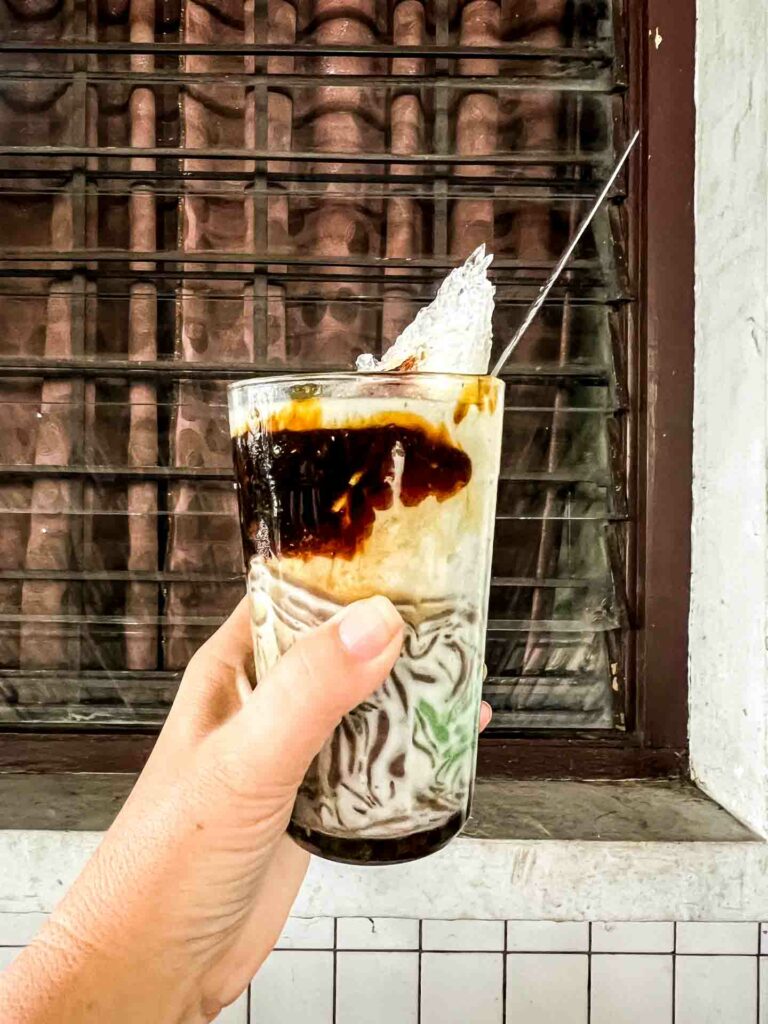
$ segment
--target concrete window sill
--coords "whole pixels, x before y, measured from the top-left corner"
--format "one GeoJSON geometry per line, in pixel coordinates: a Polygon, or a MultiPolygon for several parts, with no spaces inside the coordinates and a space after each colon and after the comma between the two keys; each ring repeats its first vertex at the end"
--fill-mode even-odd
{"type": "MultiPolygon", "coordinates": [[[[294,912],[299,916],[369,916],[437,918],[603,920],[756,920],[768,918],[768,845],[690,784],[667,782],[526,782],[483,780],[478,783],[473,816],[463,836],[440,853],[414,864],[383,868],[355,868],[314,860],[294,912]]],[[[0,879],[0,911],[50,911],[94,848],[131,788],[133,776],[79,775],[9,775],[0,778],[0,862],[10,867],[0,879]]]]}

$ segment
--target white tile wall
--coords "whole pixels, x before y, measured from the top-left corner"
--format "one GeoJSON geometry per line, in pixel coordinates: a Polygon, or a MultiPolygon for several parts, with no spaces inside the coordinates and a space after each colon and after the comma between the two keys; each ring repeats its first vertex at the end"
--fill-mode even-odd
{"type": "Polygon", "coordinates": [[[753,1024],[757,1018],[757,958],[746,956],[690,956],[685,955],[677,957],[676,981],[676,1024],[753,1024]]]}
{"type": "Polygon", "coordinates": [[[419,950],[419,921],[415,920],[389,918],[340,918],[337,922],[337,949],[376,949],[399,950],[419,950]]]}
{"type": "Polygon", "coordinates": [[[274,952],[263,965],[251,986],[251,1024],[330,1024],[333,1016],[334,954],[329,951],[286,950],[274,952]]]}
{"type": "Polygon", "coordinates": [[[552,1024],[588,1024],[588,956],[583,954],[535,953],[507,955],[506,994],[506,1024],[552,1024]]]}
{"type": "Polygon", "coordinates": [[[503,921],[459,921],[425,920],[422,926],[422,946],[423,950],[450,951],[503,951],[505,946],[504,935],[505,927],[503,921]]]}
{"type": "Polygon", "coordinates": [[[421,981],[421,1024],[494,1024],[502,1024],[503,1010],[503,955],[496,953],[423,953],[422,958],[421,981]]]}
{"type": "Polygon", "coordinates": [[[41,928],[48,918],[48,914],[38,913],[1,913],[0,918],[0,946],[13,945],[22,946],[28,944],[34,936],[41,928]]]}
{"type": "Polygon", "coordinates": [[[629,923],[599,922],[592,925],[592,952],[641,953],[671,953],[675,948],[675,925],[671,922],[629,923]]]}
{"type": "MultiPolygon", "coordinates": [[[[216,1019],[222,1024],[259,1024],[444,1024],[662,1024],[768,1024],[768,924],[622,922],[428,921],[358,918],[290,919],[275,950],[247,992],[216,1019]]],[[[7,966],[44,922],[44,914],[0,914],[0,970],[7,966]]]]}
{"type": "Polygon", "coordinates": [[[337,958],[336,985],[336,1024],[417,1024],[419,997],[419,953],[393,952],[372,952],[339,952],[337,958]]]}
{"type": "Polygon", "coordinates": [[[276,945],[276,949],[332,949],[334,945],[334,920],[330,918],[289,918],[276,945]]]}
{"type": "Polygon", "coordinates": [[[590,942],[589,933],[590,925],[586,922],[534,921],[508,921],[507,926],[507,950],[524,952],[529,951],[556,952],[588,952],[590,942]]]}
{"type": "Polygon", "coordinates": [[[594,954],[591,959],[591,1007],[590,1024],[671,1024],[673,999],[673,959],[671,955],[646,954],[594,954]]]}
{"type": "Polygon", "coordinates": [[[759,930],[757,925],[750,923],[714,923],[682,922],[677,925],[677,937],[676,952],[684,954],[713,954],[754,955],[758,953],[759,930]]]}

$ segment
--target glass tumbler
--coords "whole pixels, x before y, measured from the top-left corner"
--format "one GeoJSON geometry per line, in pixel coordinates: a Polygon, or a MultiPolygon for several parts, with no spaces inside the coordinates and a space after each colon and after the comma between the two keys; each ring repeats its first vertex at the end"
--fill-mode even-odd
{"type": "Polygon", "coordinates": [[[468,816],[474,776],[503,415],[504,384],[497,378],[448,374],[345,374],[252,379],[229,386],[229,410],[258,682],[302,632],[326,620],[349,602],[381,593],[392,599],[406,624],[402,653],[381,689],[345,717],[313,763],[300,788],[288,829],[298,843],[319,856],[348,863],[384,864],[417,859],[441,848],[462,828],[468,816]]]}

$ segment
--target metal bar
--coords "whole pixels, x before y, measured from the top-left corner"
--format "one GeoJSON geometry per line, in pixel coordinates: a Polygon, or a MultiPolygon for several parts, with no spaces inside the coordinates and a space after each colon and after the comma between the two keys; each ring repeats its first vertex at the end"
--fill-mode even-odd
{"type": "MultiPolygon", "coordinates": [[[[2,285],[18,277],[39,281],[41,275],[29,270],[23,272],[0,266],[0,296],[24,299],[33,299],[47,295],[47,290],[41,291],[7,288],[2,285]]],[[[527,286],[519,280],[512,284],[497,281],[496,308],[527,307],[529,301],[525,290],[527,286]]],[[[608,305],[624,308],[627,299],[619,303],[607,303],[604,299],[586,294],[570,297],[572,307],[601,309],[608,305]]],[[[436,278],[425,274],[424,278],[417,278],[404,275],[393,276],[387,280],[405,284],[428,283],[436,278]]],[[[305,274],[279,278],[271,271],[269,281],[289,280],[306,284],[317,279],[315,275],[305,274]]],[[[89,279],[132,282],[136,275],[110,274],[89,275],[89,279]]],[[[99,289],[98,299],[123,299],[129,297],[130,289],[109,291],[99,289]]],[[[379,305],[379,297],[356,294],[347,298],[361,305],[379,305]]],[[[175,303],[183,293],[175,290],[158,292],[158,297],[164,302],[175,303]]],[[[229,293],[207,291],[206,301],[232,301],[229,293]]],[[[562,306],[565,299],[565,291],[562,296],[551,296],[546,305],[549,309],[562,306]]],[[[312,303],[318,297],[307,293],[293,300],[297,306],[312,303]]],[[[19,365],[35,365],[36,356],[24,357],[5,357],[0,354],[0,366],[3,358],[17,358],[19,365]]],[[[627,394],[623,392],[617,396],[616,406],[623,408],[627,406],[627,394]]],[[[230,276],[214,272],[206,276],[206,280],[220,278],[228,281],[230,276]]],[[[164,279],[178,279],[180,274],[165,273],[164,279]]],[[[336,278],[343,281],[354,281],[359,280],[349,275],[336,278]]],[[[613,366],[610,361],[605,366],[613,366]]],[[[423,300],[427,301],[426,291],[423,300]]],[[[289,368],[283,372],[292,372],[289,368]]],[[[293,372],[304,372],[297,369],[293,372]]]]}
{"type": "MultiPolygon", "coordinates": [[[[133,581],[159,583],[172,582],[211,583],[236,583],[245,581],[245,574],[220,573],[188,571],[183,572],[127,570],[92,570],[48,569],[36,570],[14,569],[0,569],[0,579],[7,580],[32,579],[49,580],[66,580],[87,582],[96,581],[133,581]]],[[[547,588],[588,589],[601,585],[606,586],[610,584],[610,580],[577,577],[569,578],[538,579],[533,577],[491,577],[491,587],[547,588]]],[[[121,515],[119,510],[101,513],[96,512],[88,514],[121,515]]],[[[164,514],[173,515],[170,511],[164,514]]]]}
{"type": "MultiPolygon", "coordinates": [[[[0,579],[15,580],[63,580],[77,582],[115,582],[166,583],[174,582],[205,583],[231,583],[244,582],[244,575],[196,572],[174,572],[130,570],[126,571],[90,570],[79,571],[46,569],[48,570],[0,570],[0,579]]],[[[118,511],[103,514],[120,515],[118,511]]],[[[166,515],[174,515],[171,511],[166,515]]],[[[96,515],[100,513],[88,513],[96,515]]]]}
{"type": "Polygon", "coordinates": [[[234,473],[202,467],[181,467],[147,466],[140,467],[124,466],[99,466],[91,467],[71,465],[46,465],[37,464],[24,466],[0,466],[0,479],[21,477],[30,479],[47,478],[112,478],[124,480],[169,479],[232,480],[234,473]]]}
{"type": "MultiPolygon", "coordinates": [[[[508,268],[513,276],[506,282],[501,281],[501,287],[512,293],[501,304],[508,306],[527,305],[527,297],[541,279],[535,268],[514,267],[508,268]]],[[[608,300],[600,282],[584,272],[584,279],[580,282],[582,305],[604,307],[609,305],[618,307],[636,299],[632,293],[608,300]]],[[[184,271],[184,281],[224,282],[252,280],[252,273],[227,269],[220,270],[214,267],[208,271],[184,271]]],[[[148,270],[126,271],[107,265],[103,271],[82,274],[86,280],[95,282],[149,280],[148,270]]],[[[328,279],[319,273],[299,273],[304,268],[300,266],[292,273],[276,274],[270,262],[269,283],[291,282],[305,287],[328,279]]],[[[4,280],[29,279],[37,281],[43,276],[38,269],[7,266],[0,264],[0,283],[4,280]]],[[[384,275],[368,275],[362,280],[360,274],[333,274],[336,282],[358,285],[382,281],[384,275]]],[[[426,284],[444,275],[425,275],[421,278],[405,275],[388,279],[401,283],[426,284]]],[[[48,279],[70,281],[72,274],[69,268],[49,270],[44,276],[48,279]]],[[[377,304],[375,296],[346,296],[347,301],[359,304],[377,304]]],[[[158,271],[152,278],[174,281],[180,279],[179,271],[158,271]]],[[[295,305],[300,306],[321,299],[316,295],[305,294],[296,297],[295,305]]],[[[563,303],[559,289],[548,305],[559,307],[563,303]]],[[[225,301],[224,293],[214,294],[210,298],[225,301]]]]}
{"type": "MultiPolygon", "coordinates": [[[[514,277],[506,283],[497,281],[497,288],[515,292],[497,305],[528,305],[526,298],[540,279],[532,273],[526,275],[527,267],[511,267],[514,277]]],[[[44,275],[36,268],[9,267],[0,265],[0,280],[30,279],[39,280],[41,276],[53,280],[70,280],[72,275],[69,269],[51,269],[44,275]]],[[[228,269],[220,270],[215,267],[205,271],[184,271],[184,281],[252,281],[252,274],[228,269]]],[[[135,271],[115,270],[108,265],[104,270],[97,272],[84,272],[83,276],[88,280],[101,282],[109,280],[126,281],[150,279],[147,271],[135,271]]],[[[593,306],[609,305],[605,292],[599,281],[588,278],[580,282],[582,304],[593,306]]],[[[275,274],[272,262],[268,279],[270,283],[291,282],[305,287],[310,283],[327,282],[327,275],[304,273],[275,274]]],[[[333,278],[338,283],[361,284],[361,275],[337,273],[333,278]]],[[[424,284],[429,278],[426,273],[422,279],[406,276],[389,278],[389,282],[424,284]]],[[[151,280],[179,280],[179,271],[153,272],[151,280]]],[[[634,301],[635,295],[629,294],[619,298],[611,297],[610,305],[617,306],[634,301]]],[[[562,304],[559,290],[548,300],[548,304],[558,306],[562,304]]],[[[297,300],[297,306],[319,297],[305,294],[297,300]]],[[[368,275],[365,283],[384,279],[368,275]]],[[[363,302],[363,297],[353,298],[349,301],[363,302]]],[[[437,274],[431,281],[444,275],[437,274]]],[[[498,376],[505,375],[503,370],[498,376]]],[[[374,297],[367,301],[376,301],[374,297]]],[[[220,295],[213,298],[224,298],[220,295]]]]}
{"type": "MultiPolygon", "coordinates": [[[[74,248],[64,252],[28,249],[17,250],[0,248],[0,270],[2,261],[28,263],[78,263],[93,262],[124,263],[129,262],[182,261],[188,264],[250,264],[262,266],[278,263],[299,267],[323,265],[366,269],[389,268],[427,268],[450,269],[455,263],[455,258],[446,255],[433,257],[419,256],[411,258],[371,257],[350,255],[312,256],[300,256],[278,253],[261,255],[255,252],[221,252],[177,250],[133,252],[105,249],[87,250],[74,248]]],[[[553,266],[549,260],[521,260],[502,256],[494,259],[495,270],[512,269],[525,269],[547,271],[553,266]]],[[[570,265],[573,270],[589,270],[600,269],[599,260],[573,260],[570,265]]],[[[144,270],[145,275],[151,276],[155,271],[144,270]]],[[[183,270],[176,276],[187,276],[183,270]]],[[[38,272],[38,276],[45,276],[45,272],[38,272]]]]}
{"type": "MultiPolygon", "coordinates": [[[[161,563],[158,539],[158,487],[156,481],[132,480],[126,488],[126,501],[130,513],[125,524],[127,572],[156,571],[161,563]]],[[[153,382],[134,378],[129,385],[129,418],[127,458],[130,465],[139,467],[146,461],[160,462],[157,390],[153,382]]],[[[157,289],[154,282],[137,281],[132,284],[128,308],[127,354],[129,358],[157,358],[157,289]]],[[[134,183],[128,208],[129,249],[133,251],[159,244],[157,199],[151,188],[134,183]]],[[[157,95],[145,84],[131,91],[128,108],[129,138],[132,146],[156,145],[158,137],[157,95]]],[[[125,658],[128,668],[150,670],[158,667],[160,648],[157,629],[140,636],[125,636],[125,658]]],[[[161,589],[151,584],[130,581],[124,590],[124,606],[126,613],[139,616],[160,611],[161,589]]],[[[130,38],[140,40],[153,31],[155,23],[155,0],[131,0],[129,14],[130,38]]],[[[136,55],[130,58],[131,69],[154,70],[154,59],[136,55]]],[[[146,166],[145,161],[140,158],[131,160],[131,167],[146,166]]],[[[132,264],[138,269],[150,269],[139,264],[132,264]]]]}
{"type": "Polygon", "coordinates": [[[519,619],[488,619],[487,631],[490,636],[498,638],[510,633],[519,633],[522,637],[532,632],[557,634],[560,647],[567,642],[565,638],[570,637],[572,646],[580,645],[585,634],[592,636],[617,630],[620,625],[611,617],[607,615],[603,623],[592,621],[585,623],[581,620],[563,620],[557,619],[541,620],[519,619]]]}
{"type": "MultiPolygon", "coordinates": [[[[143,513],[124,508],[108,509],[89,508],[85,506],[61,506],[47,511],[48,515],[60,515],[94,519],[116,519],[129,521],[147,514],[157,524],[172,519],[200,520],[222,517],[231,522],[233,518],[232,508],[215,511],[180,511],[172,507],[153,510],[143,513]]],[[[572,516],[568,521],[572,523],[589,524],[620,524],[630,522],[627,513],[605,512],[591,516],[572,516]]],[[[495,514],[496,522],[538,523],[546,519],[544,512],[527,515],[515,515],[495,514]]],[[[11,506],[6,502],[0,510],[4,516],[29,516],[30,508],[26,505],[11,506]]],[[[539,585],[533,577],[528,583],[520,582],[511,577],[509,581],[501,578],[492,584],[501,587],[526,587],[539,585]]],[[[218,495],[226,497],[233,482],[231,477],[218,482],[223,486],[216,488],[218,495]]],[[[13,579],[17,578],[14,574],[23,570],[0,570],[0,579],[5,578],[2,573],[12,573],[6,578],[13,579]]],[[[562,576],[560,585],[568,587],[575,577],[562,576]]],[[[553,521],[562,521],[562,517],[552,516],[553,521]]],[[[603,484],[590,481],[594,485],[602,488],[603,484]]],[[[223,578],[234,578],[231,572],[223,578]]],[[[626,618],[623,607],[620,613],[626,618]]],[[[140,577],[130,576],[125,578],[135,579],[140,577]]],[[[109,578],[114,578],[110,569],[109,578]]],[[[616,605],[621,604],[617,596],[616,605]]],[[[612,586],[615,580],[610,576],[612,586]]],[[[528,484],[532,481],[521,481],[528,484]]]]}
{"type": "MultiPolygon", "coordinates": [[[[134,479],[190,479],[234,481],[233,471],[203,467],[167,466],[103,466],[51,465],[38,464],[34,465],[0,465],[0,478],[80,477],[134,479]]],[[[592,483],[605,486],[610,482],[606,473],[580,474],[536,472],[522,473],[509,473],[502,470],[501,479],[506,481],[523,482],[540,482],[555,481],[566,484],[575,483],[592,483]]]]}
{"type": "MultiPolygon", "coordinates": [[[[117,172],[107,175],[83,174],[86,194],[115,197],[128,197],[135,186],[142,184],[152,187],[156,196],[180,197],[184,195],[184,183],[189,179],[217,184],[226,181],[242,181],[242,185],[223,190],[197,191],[195,195],[206,198],[247,198],[256,194],[274,198],[303,198],[336,195],[341,198],[346,194],[341,190],[337,193],[327,189],[327,184],[355,184],[367,198],[433,198],[433,180],[426,176],[403,175],[395,180],[381,176],[367,176],[364,183],[355,175],[312,176],[311,180],[300,176],[271,175],[263,185],[254,186],[252,175],[244,174],[239,178],[234,174],[219,175],[202,172],[180,173],[174,177],[152,172],[117,172]],[[89,186],[99,183],[103,176],[108,186],[116,178],[127,184],[89,191],[89,186]],[[179,181],[178,187],[155,187],[155,181],[179,181]]],[[[553,204],[594,200],[595,192],[587,186],[580,192],[576,191],[577,182],[559,182],[557,190],[545,184],[526,186],[527,178],[501,191],[498,179],[480,177],[471,179],[448,176],[444,182],[449,186],[446,196],[450,199],[484,199],[499,203],[520,200],[553,204]],[[541,193],[534,190],[539,187],[547,190],[541,193]]],[[[4,187],[0,167],[0,196],[26,198],[32,196],[57,195],[67,189],[68,180],[52,181],[41,186],[22,187],[4,187]]],[[[41,176],[31,170],[23,175],[38,182],[41,176]]]]}
{"type": "MultiPolygon", "coordinates": [[[[456,186],[456,197],[472,196],[471,189],[482,189],[482,198],[488,198],[485,189],[493,189],[493,200],[531,199],[545,201],[594,200],[600,186],[580,179],[552,179],[529,176],[522,178],[500,178],[496,176],[474,176],[470,178],[447,174],[444,180],[450,186],[456,186]]],[[[364,179],[358,174],[333,173],[323,174],[313,170],[311,174],[270,172],[266,190],[276,195],[297,194],[301,197],[320,193],[320,186],[330,184],[353,184],[365,187],[367,194],[378,194],[368,190],[368,186],[381,186],[381,196],[397,193],[420,195],[426,198],[432,195],[432,180],[427,173],[398,175],[394,182],[389,174],[367,173],[364,179]],[[404,190],[415,185],[422,186],[417,192],[409,193],[404,190]],[[292,190],[282,186],[302,186],[292,190]]],[[[253,175],[249,172],[180,170],[176,172],[114,169],[109,171],[85,170],[85,181],[100,181],[127,180],[131,182],[180,181],[243,182],[244,187],[229,190],[234,194],[253,191],[253,175]]],[[[66,187],[70,174],[60,169],[25,169],[0,167],[0,175],[6,175],[14,184],[23,179],[59,178],[61,184],[46,187],[51,191],[59,191],[66,187]]],[[[5,188],[1,194],[37,195],[46,194],[47,188],[5,188]]],[[[182,195],[183,188],[172,191],[157,190],[155,194],[182,195]]],[[[626,190],[616,190],[615,199],[626,199],[626,190]]],[[[101,194],[125,194],[106,190],[101,194]]],[[[430,168],[431,173],[438,173],[437,169],[430,168]]]]}
{"type": "MultiPolygon", "coordinates": [[[[410,81],[406,75],[378,75],[373,72],[370,76],[356,75],[345,75],[333,83],[335,88],[364,88],[372,90],[411,85],[421,88],[462,92],[469,90],[475,91],[510,92],[533,90],[544,92],[577,91],[610,95],[624,90],[606,77],[559,77],[531,75],[521,75],[495,78],[479,75],[464,78],[458,77],[435,78],[427,73],[410,81]]],[[[281,74],[257,75],[235,74],[220,75],[199,72],[182,74],[171,72],[143,72],[99,71],[88,74],[87,84],[119,84],[147,86],[165,84],[189,85],[206,84],[228,87],[239,85],[246,87],[260,84],[269,89],[309,89],[323,87],[323,76],[304,74],[281,74]]],[[[0,71],[4,80],[21,84],[32,81],[71,82],[74,76],[59,71],[0,71]]]]}
{"type": "Polygon", "coordinates": [[[89,627],[96,625],[135,626],[149,626],[160,625],[218,627],[226,617],[212,616],[180,616],[171,618],[159,615],[140,617],[121,615],[112,616],[108,615],[29,614],[0,613],[0,623],[22,623],[26,625],[42,624],[71,625],[89,627]]]}
{"type": "Polygon", "coordinates": [[[95,54],[107,56],[130,54],[252,56],[273,57],[385,57],[466,58],[504,60],[524,59],[545,60],[611,62],[612,56],[609,51],[595,48],[551,48],[520,44],[508,44],[500,43],[498,47],[434,45],[411,46],[391,44],[355,44],[351,45],[258,43],[223,44],[174,42],[168,43],[111,41],[106,43],[84,42],[33,42],[13,40],[0,41],[0,53],[43,54],[95,54]]]}
{"type": "MultiPolygon", "coordinates": [[[[88,86],[87,73],[98,64],[94,56],[82,55],[71,57],[71,67],[80,69],[80,78],[84,83],[84,91],[80,140],[84,146],[98,142],[98,94],[96,89],[88,86]]],[[[77,180],[72,182],[73,193],[82,186],[85,192],[83,208],[84,220],[80,245],[90,249],[96,244],[98,229],[98,202],[93,181],[87,176],[97,163],[94,159],[85,159],[77,168],[77,180]]],[[[82,461],[91,462],[95,445],[95,414],[97,381],[81,376],[80,386],[84,401],[82,461]]],[[[88,314],[96,285],[93,280],[81,275],[82,282],[79,313],[83,323],[83,354],[92,354],[97,344],[97,325],[88,314]]],[[[89,4],[78,1],[78,31],[82,31],[90,41],[95,40],[97,28],[89,16],[89,4]]],[[[93,544],[93,521],[90,516],[83,516],[80,534],[81,552],[75,555],[77,565],[83,554],[93,544]]],[[[90,509],[93,502],[93,486],[88,482],[82,482],[81,491],[83,509],[90,509]]],[[[80,593],[80,612],[84,610],[80,593]]]]}
{"type": "MultiPolygon", "coordinates": [[[[247,87],[245,94],[245,137],[249,145],[264,150],[270,149],[270,115],[269,77],[264,74],[276,61],[258,57],[245,60],[246,69],[249,73],[239,77],[247,87]]],[[[255,161],[244,211],[246,220],[246,237],[250,231],[252,249],[265,252],[269,247],[269,231],[268,164],[255,161]]],[[[245,297],[243,316],[250,322],[250,338],[251,355],[254,360],[267,358],[269,318],[267,281],[265,273],[255,272],[251,295],[245,297]]],[[[267,0],[258,0],[253,4],[250,29],[255,44],[260,36],[267,37],[270,30],[267,0]]],[[[282,94],[272,94],[273,102],[282,99],[282,94]]],[[[292,77],[290,73],[279,76],[288,79],[292,77]]]]}
{"type": "MultiPolygon", "coordinates": [[[[5,357],[0,357],[0,370],[22,377],[38,377],[42,375],[124,376],[164,377],[168,379],[199,378],[217,380],[237,380],[246,375],[258,377],[275,375],[275,367],[256,367],[245,364],[219,363],[184,363],[180,361],[160,360],[150,362],[104,359],[73,360],[32,357],[5,357]]],[[[522,383],[564,378],[590,384],[603,385],[607,384],[609,371],[606,366],[575,364],[571,366],[529,367],[520,365],[503,370],[501,375],[504,380],[522,383]]],[[[298,368],[280,367],[280,374],[287,376],[349,371],[349,366],[335,364],[317,365],[305,364],[298,368]]]]}
{"type": "MultiPolygon", "coordinates": [[[[597,408],[577,406],[564,406],[559,411],[556,403],[549,405],[532,405],[520,404],[504,406],[504,413],[540,414],[549,415],[556,410],[564,415],[595,416],[612,421],[615,411],[614,407],[606,406],[597,408]]],[[[174,403],[168,402],[156,403],[155,401],[142,399],[134,401],[133,395],[130,400],[104,400],[98,402],[98,407],[104,411],[125,409],[129,404],[135,404],[140,407],[172,407],[174,403]]],[[[32,398],[7,398],[0,398],[0,407],[10,407],[20,410],[26,408],[38,408],[40,403],[32,398]]],[[[56,399],[46,403],[46,410],[55,411],[62,407],[78,408],[81,403],[77,401],[56,399]]],[[[207,408],[219,410],[223,416],[228,405],[223,400],[215,401],[211,395],[211,400],[206,402],[207,408]]],[[[351,376],[352,371],[345,371],[351,376]]],[[[291,377],[282,373],[283,377],[291,377]]],[[[302,372],[301,377],[307,377],[302,372]]]]}
{"type": "Polygon", "coordinates": [[[527,150],[515,153],[506,151],[488,155],[469,155],[453,153],[395,154],[387,152],[359,153],[320,151],[294,151],[286,152],[239,148],[206,149],[175,147],[34,146],[4,145],[0,147],[0,156],[17,157],[78,158],[93,157],[122,159],[139,157],[156,158],[223,160],[263,160],[289,162],[375,164],[390,163],[421,165],[437,164],[526,166],[542,164],[548,165],[604,167],[610,156],[610,150],[582,155],[576,160],[572,154],[527,150]]]}
{"type": "MultiPolygon", "coordinates": [[[[82,552],[85,520],[52,523],[46,511],[57,500],[82,507],[84,491],[80,478],[61,479],[32,475],[29,518],[23,556],[25,567],[42,567],[55,559],[76,560],[82,552]]],[[[63,610],[71,614],[82,611],[78,595],[65,585],[27,582],[22,586],[19,605],[18,657],[20,665],[81,665],[81,638],[55,628],[48,630],[44,646],[27,624],[31,612],[63,610]]],[[[40,389],[40,410],[48,412],[48,402],[66,395],[80,415],[69,416],[59,408],[50,417],[50,430],[35,435],[33,462],[45,462],[47,454],[57,461],[79,463],[84,459],[86,389],[81,379],[71,378],[66,381],[43,380],[40,389]]],[[[41,327],[45,354],[75,357],[84,354],[86,333],[84,296],[88,285],[81,268],[75,268],[68,281],[51,283],[46,303],[45,322],[41,327]]],[[[84,155],[75,159],[68,188],[55,197],[47,212],[50,240],[55,247],[88,247],[87,226],[87,203],[82,175],[88,158],[84,155]]],[[[80,150],[86,151],[90,142],[89,107],[85,76],[88,59],[79,55],[72,60],[72,107],[69,129],[80,150]]],[[[87,32],[87,12],[84,0],[73,0],[65,6],[75,32],[87,32]]]]}
{"type": "Polygon", "coordinates": [[[535,674],[511,673],[501,676],[487,676],[484,685],[484,692],[487,688],[495,686],[501,688],[496,692],[502,692],[501,687],[532,683],[537,681],[556,682],[568,681],[574,686],[594,683],[594,678],[584,674],[563,672],[549,672],[543,671],[535,674]]]}
{"type": "MultiPolygon", "coordinates": [[[[32,614],[0,613],[0,623],[22,623],[26,625],[64,625],[83,626],[87,632],[93,626],[133,626],[137,627],[162,626],[182,627],[186,626],[218,628],[225,620],[227,616],[186,616],[149,615],[140,617],[124,615],[111,616],[107,615],[32,614]]],[[[487,622],[488,634],[525,633],[534,629],[543,632],[552,632],[564,636],[573,636],[573,643],[577,643],[583,634],[598,634],[617,629],[616,624],[608,618],[603,624],[592,622],[585,625],[582,621],[564,620],[551,620],[535,622],[525,619],[492,619],[487,622]]]]}
{"type": "Polygon", "coordinates": [[[118,684],[125,682],[135,682],[148,685],[163,684],[180,680],[182,671],[161,671],[113,670],[83,669],[69,679],[67,670],[55,669],[24,670],[16,669],[0,669],[0,680],[9,679],[22,685],[31,682],[54,682],[63,686],[76,683],[81,684],[89,681],[114,682],[118,684]]]}
{"type": "MultiPolygon", "coordinates": [[[[497,285],[497,307],[510,309],[516,306],[527,306],[528,302],[525,283],[517,282],[513,285],[497,285]],[[515,292],[500,298],[500,291],[515,292]]],[[[607,303],[604,299],[586,294],[572,299],[572,306],[600,309],[606,306],[624,306],[630,297],[619,303],[607,303]]],[[[21,278],[30,281],[40,281],[40,274],[33,271],[10,270],[0,265],[0,283],[21,278]]],[[[28,299],[40,298],[45,292],[29,290],[16,290],[0,287],[0,294],[5,298],[28,299]]],[[[267,281],[283,281],[300,282],[305,285],[317,279],[314,273],[279,277],[270,271],[267,281]]],[[[378,305],[380,301],[377,296],[351,295],[347,300],[358,305],[378,305]]],[[[391,279],[398,284],[428,284],[430,280],[426,274],[422,280],[406,275],[399,275],[391,279]]],[[[118,273],[89,274],[89,281],[121,281],[125,275],[118,273]]],[[[124,291],[111,291],[99,290],[98,299],[125,299],[131,294],[128,289],[124,291]]],[[[209,292],[205,298],[210,302],[232,300],[225,292],[209,292]]],[[[313,302],[317,296],[306,294],[296,298],[295,305],[299,306],[313,302]]],[[[546,304],[550,309],[563,305],[564,296],[552,296],[546,304]]],[[[158,292],[164,302],[174,302],[177,292],[158,292]]],[[[627,397],[624,393],[616,398],[616,408],[627,409],[627,397]]],[[[214,278],[229,281],[228,275],[214,273],[206,276],[207,282],[214,278]]],[[[9,356],[19,359],[24,366],[30,358],[33,366],[36,355],[25,357],[9,356]]],[[[338,275],[337,281],[358,281],[350,275],[338,275]]],[[[165,273],[165,279],[174,280],[179,274],[165,273]]],[[[135,280],[126,275],[126,282],[135,280]]],[[[9,357],[0,355],[0,368],[3,358],[9,357]]],[[[373,276],[370,280],[382,280],[373,276]]]]}

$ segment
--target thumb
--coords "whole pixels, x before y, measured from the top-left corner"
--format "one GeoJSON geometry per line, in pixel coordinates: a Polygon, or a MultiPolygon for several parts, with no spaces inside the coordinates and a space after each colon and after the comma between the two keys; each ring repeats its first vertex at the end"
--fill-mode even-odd
{"type": "Polygon", "coordinates": [[[323,625],[301,636],[254,691],[245,706],[232,722],[238,763],[252,786],[263,780],[274,786],[298,786],[311,762],[344,714],[367,698],[383,683],[397,658],[402,644],[403,622],[389,599],[378,596],[351,604],[323,625]]]}

